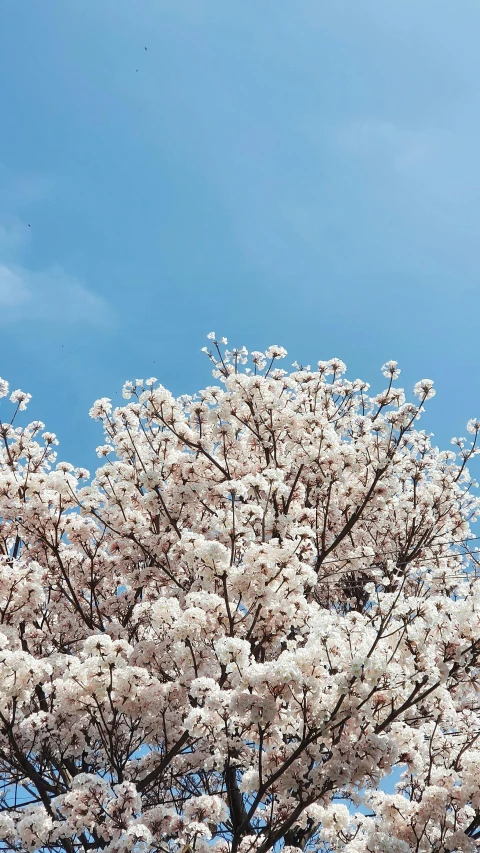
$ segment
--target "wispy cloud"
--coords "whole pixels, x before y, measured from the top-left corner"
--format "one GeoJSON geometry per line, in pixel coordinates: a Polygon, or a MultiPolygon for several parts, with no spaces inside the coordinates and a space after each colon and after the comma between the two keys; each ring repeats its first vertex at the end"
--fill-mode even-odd
{"type": "Polygon", "coordinates": [[[0,217],[0,262],[4,262],[8,259],[12,259],[19,256],[28,247],[29,238],[28,227],[16,216],[10,215],[8,216],[0,217]]]}
{"type": "Polygon", "coordinates": [[[459,133],[453,128],[413,128],[379,119],[369,119],[353,122],[338,131],[335,137],[335,144],[352,162],[356,161],[388,205],[401,205],[408,217],[409,223],[426,234],[442,233],[442,247],[445,239],[456,243],[476,252],[479,221],[477,200],[480,189],[480,181],[476,161],[475,133],[459,133]]]}
{"type": "Polygon", "coordinates": [[[108,308],[104,300],[91,291],[80,281],[66,272],[59,265],[40,271],[33,271],[22,266],[10,264],[0,264],[0,324],[38,320],[53,323],[103,325],[109,322],[108,308]]]}
{"type": "MultiPolygon", "coordinates": [[[[70,273],[57,263],[53,263],[42,269],[34,269],[26,263],[25,256],[31,242],[31,234],[28,224],[16,214],[0,214],[0,326],[14,322],[42,321],[47,323],[105,325],[111,323],[111,315],[104,299],[87,287],[85,283],[70,273]]],[[[42,182],[40,177],[32,182],[39,192],[42,182]]],[[[27,175],[24,185],[29,185],[32,192],[32,183],[27,175]]],[[[17,185],[22,187],[22,181],[18,178],[17,185]]]]}
{"type": "Polygon", "coordinates": [[[376,118],[371,118],[353,122],[339,131],[338,140],[340,146],[356,155],[383,161],[398,171],[409,171],[426,160],[431,152],[431,140],[427,132],[417,130],[376,118]]]}
{"type": "Polygon", "coordinates": [[[0,183],[3,210],[18,210],[44,200],[53,194],[55,185],[52,177],[41,172],[35,171],[27,171],[17,172],[8,167],[0,161],[0,183]]]}

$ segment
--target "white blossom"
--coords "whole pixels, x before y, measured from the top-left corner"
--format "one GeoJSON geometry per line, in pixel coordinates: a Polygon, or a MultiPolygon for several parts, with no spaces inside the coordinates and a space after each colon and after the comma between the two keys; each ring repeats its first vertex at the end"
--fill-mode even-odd
{"type": "MultiPolygon", "coordinates": [[[[0,774],[5,797],[0,800],[0,846],[19,851],[104,850],[108,853],[266,853],[270,850],[353,853],[475,851],[480,806],[478,669],[480,665],[480,583],[471,527],[480,507],[469,465],[477,453],[478,419],[467,423],[468,438],[454,439],[454,451],[442,452],[417,425],[424,403],[434,394],[431,379],[415,384],[416,405],[395,384],[400,369],[393,360],[382,365],[387,387],[373,392],[361,379],[349,380],[340,358],[321,360],[314,369],[295,363],[292,374],[275,368],[287,350],[277,345],[249,353],[245,347],[226,349],[227,340],[210,332],[208,353],[218,385],[176,398],[153,377],[124,383],[124,405],[114,408],[107,396],[95,401],[90,413],[104,428],[97,450],[101,463],[92,481],[87,470],[56,459],[57,438],[38,421],[19,427],[17,417],[31,398],[21,390],[11,393],[12,417],[2,419],[0,457],[0,774]],[[401,773],[395,792],[386,793],[386,778],[401,773]]],[[[8,383],[0,379],[0,396],[8,395],[8,383]]]]}
{"type": "Polygon", "coordinates": [[[436,392],[433,388],[433,381],[429,379],[423,379],[415,384],[414,389],[414,394],[418,397],[425,399],[429,399],[434,396],[436,392]]]}

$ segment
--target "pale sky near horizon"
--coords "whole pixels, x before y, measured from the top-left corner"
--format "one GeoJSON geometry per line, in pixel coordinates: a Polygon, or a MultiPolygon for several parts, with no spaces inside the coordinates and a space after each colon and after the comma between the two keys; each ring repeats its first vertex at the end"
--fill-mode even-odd
{"type": "Polygon", "coordinates": [[[423,376],[435,379],[437,392],[425,425],[445,447],[451,435],[463,435],[465,420],[480,415],[480,385],[477,369],[480,293],[479,263],[480,5],[472,0],[456,4],[446,0],[329,0],[241,0],[95,0],[0,0],[0,375],[33,394],[29,412],[59,434],[59,457],[92,468],[102,436],[87,414],[92,401],[102,395],[119,401],[123,380],[154,375],[176,393],[190,392],[211,382],[209,364],[199,352],[212,328],[236,344],[259,349],[278,342],[289,349],[288,364],[338,356],[348,363],[350,377],[362,376],[380,391],[384,384],[379,368],[387,358],[399,360],[406,389],[423,376]]]}

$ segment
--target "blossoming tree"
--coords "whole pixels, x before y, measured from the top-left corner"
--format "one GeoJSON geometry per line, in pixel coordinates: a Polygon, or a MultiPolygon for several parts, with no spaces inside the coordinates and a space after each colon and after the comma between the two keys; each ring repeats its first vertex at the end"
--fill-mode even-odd
{"type": "Polygon", "coordinates": [[[17,411],[25,409],[30,397],[16,390],[10,398],[15,408],[0,425],[0,741],[0,846],[11,850],[132,851],[251,853],[294,849],[354,853],[475,850],[480,829],[480,706],[477,669],[480,651],[480,585],[470,527],[479,506],[466,465],[475,452],[480,422],[469,422],[472,440],[456,439],[457,453],[439,451],[416,425],[425,402],[434,393],[429,379],[415,385],[416,403],[405,402],[395,361],[383,366],[388,388],[372,396],[366,383],[344,379],[345,365],[337,359],[287,373],[275,364],[287,353],[277,346],[264,353],[228,349],[213,337],[211,356],[219,385],[177,400],[154,379],[124,385],[125,407],[114,409],[107,398],[96,401],[90,415],[102,421],[106,443],[97,450],[104,461],[90,485],[88,472],[56,461],[55,438],[39,421],[18,427],[17,411]],[[396,770],[397,793],[382,782],[396,770]]]}

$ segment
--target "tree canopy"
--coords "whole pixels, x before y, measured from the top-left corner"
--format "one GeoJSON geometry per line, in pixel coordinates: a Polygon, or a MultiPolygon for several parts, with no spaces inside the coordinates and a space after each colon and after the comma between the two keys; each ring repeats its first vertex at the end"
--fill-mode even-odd
{"type": "MultiPolygon", "coordinates": [[[[287,352],[274,345],[264,353],[229,349],[212,334],[210,356],[216,383],[193,395],[176,398],[154,378],[125,383],[125,405],[114,409],[109,398],[98,399],[89,413],[103,425],[105,443],[96,449],[103,462],[91,481],[87,471],[56,460],[56,438],[38,421],[20,425],[30,395],[14,390],[0,426],[0,705],[0,845],[13,850],[232,853],[305,850],[353,853],[474,851],[480,830],[480,715],[477,668],[480,650],[480,587],[473,530],[479,502],[467,465],[475,453],[480,421],[469,421],[470,439],[455,439],[455,452],[436,449],[417,422],[433,389],[430,379],[416,383],[413,403],[396,384],[400,371],[393,360],[382,367],[386,388],[375,395],[364,381],[345,379],[345,365],[338,358],[286,372],[277,366],[287,352]],[[394,794],[386,792],[392,772],[402,773],[394,794]]],[[[8,397],[8,384],[1,380],[0,395],[8,397]]]]}

